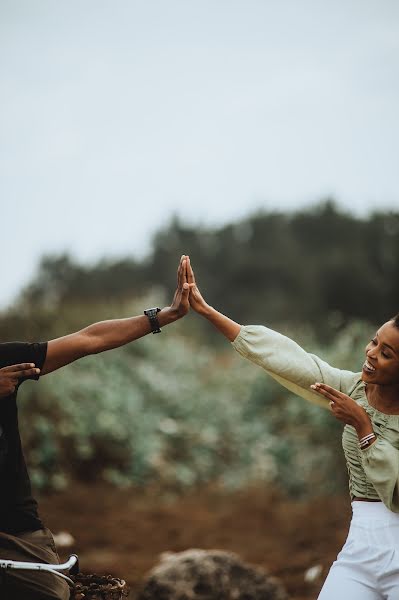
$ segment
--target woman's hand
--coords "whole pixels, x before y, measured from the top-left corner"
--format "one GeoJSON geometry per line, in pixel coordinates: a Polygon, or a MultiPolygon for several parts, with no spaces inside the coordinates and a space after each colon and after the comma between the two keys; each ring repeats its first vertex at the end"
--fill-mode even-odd
{"type": "Polygon", "coordinates": [[[177,272],[177,286],[172,303],[170,307],[171,315],[173,315],[173,320],[178,319],[184,316],[188,313],[190,307],[189,298],[190,288],[187,282],[187,263],[188,257],[182,254],[177,272]]]}
{"type": "Polygon", "coordinates": [[[365,410],[360,406],[349,396],[324,383],[314,383],[316,384],[309,386],[315,391],[319,393],[329,400],[332,413],[337,419],[346,424],[352,425],[356,430],[359,437],[362,437],[373,431],[370,419],[365,410]]]}
{"type": "Polygon", "coordinates": [[[239,334],[241,326],[230,318],[224,315],[206,303],[199,290],[196,284],[193,269],[192,269],[189,257],[186,257],[187,271],[187,278],[189,289],[190,289],[189,302],[192,308],[198,313],[203,316],[211,322],[219,332],[223,334],[230,342],[234,341],[239,334]]]}
{"type": "Polygon", "coordinates": [[[189,302],[192,308],[198,313],[204,315],[209,312],[210,307],[205,301],[197,286],[195,279],[194,273],[192,268],[189,256],[186,257],[187,269],[187,279],[190,289],[189,302]]]}

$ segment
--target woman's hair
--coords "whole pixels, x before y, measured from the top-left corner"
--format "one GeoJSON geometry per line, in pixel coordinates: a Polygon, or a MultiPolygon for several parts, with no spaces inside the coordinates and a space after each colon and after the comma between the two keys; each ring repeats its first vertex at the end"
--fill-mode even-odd
{"type": "Polygon", "coordinates": [[[399,329],[399,313],[397,314],[393,317],[392,317],[391,321],[392,320],[395,327],[399,329]]]}

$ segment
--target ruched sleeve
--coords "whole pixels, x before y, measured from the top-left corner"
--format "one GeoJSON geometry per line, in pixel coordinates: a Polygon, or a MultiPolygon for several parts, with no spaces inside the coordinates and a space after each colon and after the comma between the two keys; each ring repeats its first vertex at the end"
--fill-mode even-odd
{"type": "Polygon", "coordinates": [[[316,382],[323,382],[347,394],[351,392],[359,380],[360,374],[338,369],[333,367],[313,354],[308,353],[295,342],[289,338],[275,331],[259,325],[241,326],[240,332],[232,344],[236,351],[243,356],[261,367],[279,383],[294,393],[307,400],[325,408],[329,407],[327,399],[311,390],[310,385],[316,382]]]}
{"type": "Polygon", "coordinates": [[[378,495],[387,508],[394,512],[399,512],[399,450],[392,445],[389,441],[379,436],[376,442],[361,452],[363,468],[368,480],[371,482],[378,495]]]}

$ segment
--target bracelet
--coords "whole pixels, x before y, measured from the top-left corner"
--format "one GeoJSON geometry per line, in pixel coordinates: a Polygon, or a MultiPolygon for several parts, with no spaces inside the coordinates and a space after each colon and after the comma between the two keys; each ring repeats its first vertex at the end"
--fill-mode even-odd
{"type": "Polygon", "coordinates": [[[371,443],[369,442],[376,437],[374,433],[375,432],[368,434],[360,439],[359,442],[360,447],[367,446],[371,443]]]}
{"type": "Polygon", "coordinates": [[[359,444],[361,449],[368,447],[371,443],[372,440],[376,439],[376,436],[374,432],[363,437],[359,440],[359,444]]]}

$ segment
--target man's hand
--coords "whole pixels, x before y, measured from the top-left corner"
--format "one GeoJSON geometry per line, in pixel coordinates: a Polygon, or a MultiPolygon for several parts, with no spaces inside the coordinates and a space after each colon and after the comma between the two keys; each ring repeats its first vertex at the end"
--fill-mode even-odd
{"type": "Polygon", "coordinates": [[[182,254],[177,272],[177,286],[172,303],[170,307],[170,311],[173,316],[173,320],[178,319],[186,315],[190,309],[189,296],[190,289],[187,280],[187,263],[188,257],[182,254]]]}
{"type": "Polygon", "coordinates": [[[20,380],[31,377],[40,373],[40,369],[36,368],[33,363],[23,363],[5,367],[0,369],[0,398],[9,396],[9,395],[13,394],[20,380]]]}
{"type": "Polygon", "coordinates": [[[187,279],[190,289],[189,302],[192,308],[198,313],[204,315],[208,312],[210,307],[205,301],[197,285],[195,280],[195,276],[191,264],[190,259],[187,255],[186,259],[187,267],[187,279]]]}

